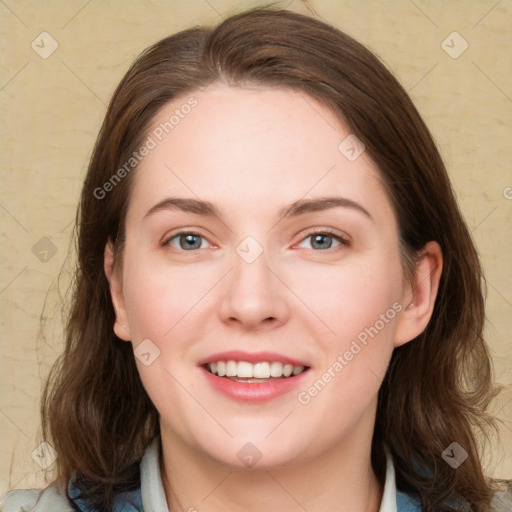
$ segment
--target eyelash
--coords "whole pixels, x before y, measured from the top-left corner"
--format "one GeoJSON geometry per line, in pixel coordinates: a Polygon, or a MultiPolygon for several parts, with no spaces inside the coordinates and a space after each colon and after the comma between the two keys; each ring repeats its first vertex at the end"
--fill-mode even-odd
{"type": "MultiPolygon", "coordinates": [[[[316,235],[325,235],[336,240],[340,243],[340,246],[335,247],[322,250],[322,249],[317,250],[311,249],[315,252],[323,252],[334,251],[338,250],[342,246],[348,247],[351,245],[349,240],[336,233],[327,229],[321,230],[315,230],[309,233],[298,242],[301,243],[305,240],[316,235]]],[[[198,233],[191,231],[181,231],[170,236],[165,239],[162,243],[162,247],[169,246],[170,241],[180,236],[185,235],[191,235],[202,238],[206,240],[206,238],[198,233]]],[[[184,250],[180,248],[173,248],[178,250],[181,252],[194,252],[199,249],[193,249],[189,251],[184,250]]]]}
{"type": "Polygon", "coordinates": [[[319,229],[308,233],[306,236],[301,239],[299,243],[300,243],[307,239],[316,235],[325,235],[336,240],[340,243],[340,246],[326,249],[322,250],[311,249],[316,252],[321,252],[334,251],[339,250],[342,246],[349,247],[350,245],[350,241],[342,236],[327,229],[319,229]]]}

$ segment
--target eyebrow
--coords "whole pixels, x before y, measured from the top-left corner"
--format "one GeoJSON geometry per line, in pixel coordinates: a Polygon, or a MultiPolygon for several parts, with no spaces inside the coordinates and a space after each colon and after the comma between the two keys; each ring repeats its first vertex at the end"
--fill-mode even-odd
{"type": "MultiPolygon", "coordinates": [[[[363,214],[370,219],[374,220],[368,210],[358,203],[350,199],[341,197],[322,197],[314,199],[301,199],[293,202],[282,209],[279,214],[279,220],[291,217],[302,215],[307,213],[321,211],[337,207],[350,208],[363,214]]],[[[200,215],[222,219],[222,215],[219,209],[211,202],[190,198],[169,197],[156,204],[148,210],[144,216],[145,219],[157,212],[165,210],[175,210],[192,213],[200,215]]]]}

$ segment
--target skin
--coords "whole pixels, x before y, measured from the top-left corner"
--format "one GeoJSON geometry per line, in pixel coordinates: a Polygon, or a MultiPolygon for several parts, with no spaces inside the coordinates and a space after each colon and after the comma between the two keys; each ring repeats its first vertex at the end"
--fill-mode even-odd
{"type": "MultiPolygon", "coordinates": [[[[148,367],[136,361],[145,388],[160,413],[163,453],[161,465],[163,482],[170,510],[226,511],[297,510],[378,511],[383,491],[369,463],[377,400],[377,394],[394,348],[413,339],[424,330],[431,316],[442,267],[442,256],[438,243],[430,242],[422,251],[412,283],[405,279],[400,261],[397,221],[374,164],[365,152],[352,163],[337,148],[350,132],[328,109],[301,93],[275,88],[235,88],[216,83],[208,89],[191,94],[199,104],[144,158],[135,177],[127,216],[122,271],[114,269],[111,245],[105,249],[105,268],[117,317],[114,329],[118,337],[136,346],[148,338],[161,352],[148,367]],[[222,396],[206,384],[197,361],[224,350],[271,351],[306,361],[311,368],[301,388],[261,404],[241,403],[222,396]],[[309,389],[365,329],[373,325],[395,302],[404,307],[306,406],[298,402],[297,393],[309,389]],[[372,218],[351,207],[338,207],[279,220],[279,211],[295,200],[339,195],[363,206],[372,218]],[[176,210],[161,210],[144,219],[147,210],[170,195],[213,202],[223,215],[222,220],[176,210]],[[252,236],[264,251],[253,263],[247,263],[235,250],[247,236],[252,236]],[[255,466],[247,469],[236,455],[247,442],[253,443],[263,455],[255,466]],[[327,229],[349,240],[349,246],[331,238],[323,239],[327,249],[318,248],[310,233],[327,229]],[[177,236],[166,245],[161,243],[182,231],[200,234],[201,248],[190,250],[177,236]]],[[[179,98],[162,108],[153,125],[166,121],[188,98],[179,98]]]]}

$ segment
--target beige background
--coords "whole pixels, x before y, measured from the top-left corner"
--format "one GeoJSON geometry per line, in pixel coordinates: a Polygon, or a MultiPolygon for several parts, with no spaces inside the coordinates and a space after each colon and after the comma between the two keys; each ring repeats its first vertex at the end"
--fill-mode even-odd
{"type": "MultiPolygon", "coordinates": [[[[1,249],[0,298],[1,303],[0,494],[9,488],[42,485],[44,472],[31,456],[40,442],[38,408],[42,379],[61,348],[59,293],[64,293],[74,254],[66,260],[75,209],[86,165],[111,93],[139,51],[163,37],[197,23],[215,23],[229,13],[264,2],[225,0],[132,0],[26,1],[4,0],[0,2],[2,53],[0,68],[0,98],[3,120],[0,130],[2,186],[0,190],[1,249]],[[58,49],[44,60],[39,54],[51,48],[49,36],[38,36],[47,31],[58,44],[58,49]],[[46,339],[40,338],[40,319],[45,301],[46,339]],[[57,276],[64,263],[65,269],[58,287],[57,276]]],[[[511,146],[512,98],[511,49],[512,4],[511,0],[408,1],[362,1],[315,0],[307,3],[322,17],[358,39],[379,55],[405,85],[433,133],[447,164],[463,211],[479,249],[485,268],[489,287],[487,336],[494,360],[497,380],[507,386],[494,407],[503,422],[501,445],[494,441],[489,471],[497,477],[512,478],[512,345],[510,341],[512,309],[512,214],[512,150],[511,146]],[[442,43],[454,30],[461,35],[447,38],[448,51],[459,53],[466,41],[469,48],[456,59],[444,52],[442,43]]],[[[292,10],[306,11],[306,5],[298,0],[280,2],[292,10]]]]}

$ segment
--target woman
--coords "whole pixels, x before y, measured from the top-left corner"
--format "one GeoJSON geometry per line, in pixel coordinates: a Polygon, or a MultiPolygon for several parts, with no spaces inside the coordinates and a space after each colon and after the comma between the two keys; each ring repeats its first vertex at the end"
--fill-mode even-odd
{"type": "Polygon", "coordinates": [[[483,429],[491,420],[485,410],[493,395],[489,353],[482,337],[484,310],[481,267],[471,237],[458,209],[445,169],[429,132],[401,85],[366,48],[329,25],[288,11],[257,9],[229,18],[214,28],[195,28],[167,38],[145,51],[128,71],[113,96],[89,166],[78,215],[78,261],[74,300],[67,328],[67,346],[46,387],[42,407],[43,433],[58,453],[59,479],[44,491],[13,491],[4,497],[4,510],[163,511],[275,510],[398,511],[500,510],[506,500],[483,474],[473,427],[483,429]]]}

